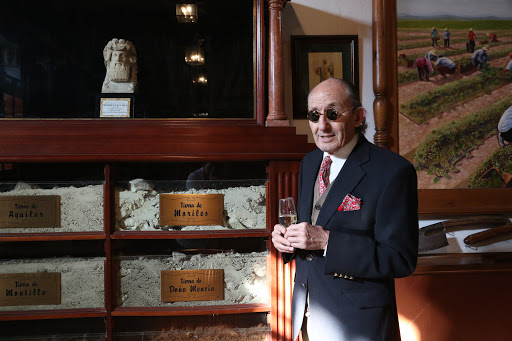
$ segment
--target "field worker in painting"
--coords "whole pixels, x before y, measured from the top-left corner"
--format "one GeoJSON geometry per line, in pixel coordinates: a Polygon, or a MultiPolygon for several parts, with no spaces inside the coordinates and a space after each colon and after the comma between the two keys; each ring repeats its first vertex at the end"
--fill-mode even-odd
{"type": "Polygon", "coordinates": [[[435,49],[432,49],[426,53],[425,58],[428,60],[432,62],[435,62],[437,60],[439,52],[435,49]]]}
{"type": "Polygon", "coordinates": [[[512,106],[511,106],[504,112],[498,124],[498,140],[500,147],[504,147],[507,141],[508,144],[512,143],[512,106]]]}
{"type": "Polygon", "coordinates": [[[417,67],[417,68],[420,81],[423,81],[423,74],[425,74],[425,79],[426,81],[430,81],[429,76],[433,71],[432,63],[426,58],[421,56],[416,59],[414,66],[417,67]]]}
{"type": "Polygon", "coordinates": [[[357,91],[351,84],[343,80],[332,78],[317,85],[308,96],[308,119],[317,149],[305,156],[301,163],[298,196],[298,223],[286,227],[276,224],[272,233],[273,246],[282,253],[284,261],[296,260],[296,272],[292,304],[293,341],[297,339],[301,330],[304,341],[380,341],[393,341],[400,340],[394,285],[394,278],[407,276],[414,271],[417,259],[418,231],[416,170],[409,162],[397,154],[374,145],[367,140],[363,134],[366,127],[365,110],[361,105],[357,91]]]}
{"type": "Polygon", "coordinates": [[[438,46],[438,41],[440,38],[439,33],[436,28],[437,27],[433,27],[431,33],[432,47],[437,46],[438,46]]]}
{"type": "Polygon", "coordinates": [[[477,37],[472,28],[470,28],[468,34],[468,39],[467,52],[469,52],[473,53],[475,48],[476,42],[477,37]]]}
{"type": "Polygon", "coordinates": [[[449,48],[450,47],[450,43],[451,33],[448,29],[449,28],[445,28],[443,32],[444,46],[445,48],[449,48]]]}
{"type": "Polygon", "coordinates": [[[137,61],[135,48],[132,43],[123,39],[114,38],[106,44],[103,52],[105,64],[107,70],[101,93],[134,93],[137,83],[137,61]]]}
{"type": "Polygon", "coordinates": [[[504,70],[503,70],[498,73],[503,74],[509,73],[512,74],[512,52],[507,56],[509,57],[509,61],[504,70]]]}
{"type": "Polygon", "coordinates": [[[481,69],[485,67],[489,60],[489,56],[487,53],[489,49],[486,45],[482,49],[478,50],[473,54],[472,59],[472,64],[479,69],[481,69]]]}
{"type": "Polygon", "coordinates": [[[440,56],[439,54],[439,59],[435,62],[436,70],[444,77],[446,77],[446,74],[451,74],[455,73],[456,69],[456,63],[449,59],[449,58],[445,57],[441,54],[440,56]]]}

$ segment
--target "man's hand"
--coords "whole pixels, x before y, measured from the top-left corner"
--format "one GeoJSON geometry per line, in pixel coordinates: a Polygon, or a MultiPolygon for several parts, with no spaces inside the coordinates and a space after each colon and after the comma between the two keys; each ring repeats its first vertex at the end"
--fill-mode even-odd
{"type": "Polygon", "coordinates": [[[278,224],[276,224],[272,233],[272,241],[274,245],[275,248],[279,251],[285,253],[293,253],[295,249],[294,248],[290,246],[290,243],[284,236],[286,232],[286,228],[282,225],[278,224]]]}
{"type": "Polygon", "coordinates": [[[326,249],[329,236],[329,231],[320,226],[313,226],[304,222],[299,224],[293,224],[288,227],[284,236],[289,243],[291,247],[306,250],[324,250],[326,249]]]}

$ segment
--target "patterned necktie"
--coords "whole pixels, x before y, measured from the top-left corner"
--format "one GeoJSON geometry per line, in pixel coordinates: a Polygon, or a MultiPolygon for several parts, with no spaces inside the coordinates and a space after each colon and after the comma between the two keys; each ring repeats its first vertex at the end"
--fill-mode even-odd
{"type": "Polygon", "coordinates": [[[328,156],[326,156],[323,161],[320,168],[318,184],[319,190],[319,195],[322,195],[326,188],[329,184],[329,174],[330,166],[332,162],[331,158],[328,156]]]}

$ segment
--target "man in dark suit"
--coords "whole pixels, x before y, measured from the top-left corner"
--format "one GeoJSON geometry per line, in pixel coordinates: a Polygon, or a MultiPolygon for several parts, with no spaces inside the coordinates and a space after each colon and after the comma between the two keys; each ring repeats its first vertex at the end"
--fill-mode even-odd
{"type": "Polygon", "coordinates": [[[415,168],[401,156],[372,144],[365,139],[363,132],[366,127],[365,111],[353,86],[345,81],[331,78],[317,85],[308,96],[309,123],[318,149],[305,156],[301,163],[299,184],[298,223],[289,226],[275,225],[272,235],[273,244],[283,255],[285,262],[296,259],[296,273],[292,303],[293,341],[302,329],[303,339],[311,341],[355,341],[400,340],[394,285],[394,278],[407,276],[414,271],[417,259],[418,227],[417,204],[417,181],[415,168]]]}

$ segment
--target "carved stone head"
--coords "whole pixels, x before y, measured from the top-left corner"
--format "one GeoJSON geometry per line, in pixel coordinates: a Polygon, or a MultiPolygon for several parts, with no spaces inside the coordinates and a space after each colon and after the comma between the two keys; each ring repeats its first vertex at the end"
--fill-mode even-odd
{"type": "Polygon", "coordinates": [[[123,39],[115,38],[108,42],[103,51],[104,60],[106,68],[106,74],[102,89],[102,93],[134,93],[137,83],[137,60],[135,48],[131,42],[123,39]]]}

